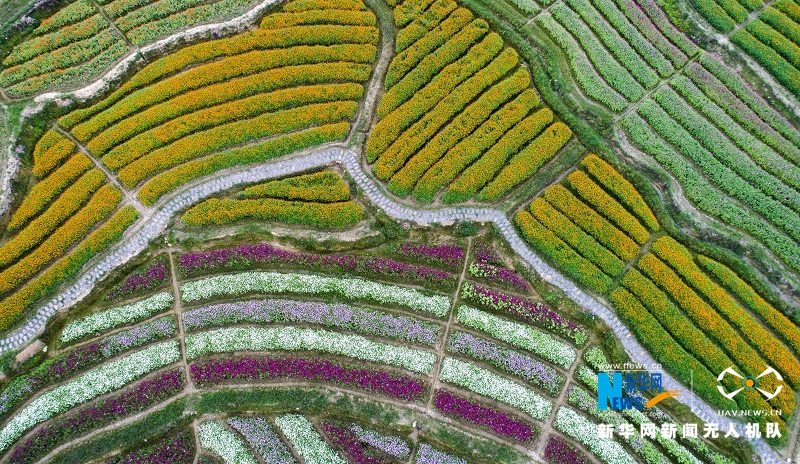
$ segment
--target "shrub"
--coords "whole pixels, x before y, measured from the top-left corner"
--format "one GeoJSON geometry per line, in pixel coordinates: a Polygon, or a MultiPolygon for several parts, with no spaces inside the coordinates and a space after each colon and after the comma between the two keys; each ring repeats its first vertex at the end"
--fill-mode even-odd
{"type": "Polygon", "coordinates": [[[584,171],[577,170],[566,176],[566,184],[578,193],[581,197],[585,201],[624,231],[640,245],[642,245],[649,239],[649,234],[639,221],[618,202],[595,183],[584,171]]]}
{"type": "Polygon", "coordinates": [[[299,202],[276,199],[256,199],[238,200],[225,198],[221,199],[212,198],[190,208],[181,218],[183,223],[190,226],[201,226],[213,224],[220,225],[228,224],[243,219],[251,219],[282,222],[290,224],[306,225],[321,228],[344,228],[357,223],[363,218],[364,212],[360,205],[353,201],[332,203],[299,202]]]}
{"type": "Polygon", "coordinates": [[[14,212],[9,220],[8,229],[12,231],[19,229],[38,214],[69,186],[80,176],[92,167],[92,162],[84,154],[77,154],[70,159],[53,173],[41,181],[36,183],[24,198],[21,204],[14,212]]]}

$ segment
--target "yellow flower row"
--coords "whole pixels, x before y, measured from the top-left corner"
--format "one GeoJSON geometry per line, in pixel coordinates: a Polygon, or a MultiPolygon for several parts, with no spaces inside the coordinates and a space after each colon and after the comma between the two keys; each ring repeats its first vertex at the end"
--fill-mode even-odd
{"type": "Polygon", "coordinates": [[[420,15],[424,11],[435,1],[433,0],[406,0],[394,8],[394,13],[395,23],[398,28],[404,27],[416,17],[420,15]]]}
{"type": "Polygon", "coordinates": [[[110,212],[114,210],[121,199],[121,192],[110,185],[106,185],[95,194],[86,206],[72,216],[33,251],[22,259],[0,272],[0,294],[6,293],[29,279],[53,260],[62,255],[73,244],[82,238],[97,223],[103,220],[110,212]]]}
{"type": "Polygon", "coordinates": [[[477,196],[478,200],[489,201],[494,200],[529,178],[546,162],[550,160],[567,142],[572,136],[572,130],[560,121],[551,125],[530,144],[525,149],[514,155],[498,174],[477,196]]]}
{"type": "Polygon", "coordinates": [[[370,11],[357,11],[337,9],[309,10],[299,12],[277,12],[265,16],[260,25],[261,28],[268,29],[279,29],[293,26],[326,24],[349,25],[372,26],[376,26],[376,19],[374,14],[370,11]]]}
{"type": "Polygon", "coordinates": [[[251,219],[281,222],[296,225],[304,225],[321,228],[342,228],[359,222],[363,218],[364,210],[356,203],[351,201],[332,203],[301,202],[276,199],[256,199],[238,200],[226,198],[220,199],[212,198],[197,205],[188,210],[182,217],[182,223],[191,226],[200,226],[213,224],[222,225],[231,223],[243,219],[251,219]]]}
{"type": "Polygon", "coordinates": [[[138,219],[138,212],[130,205],[118,211],[112,218],[90,234],[68,254],[59,260],[26,285],[8,297],[0,302],[0,330],[6,330],[40,299],[50,293],[79,271],[90,259],[113,243],[119,240],[126,229],[138,219]]]}
{"type": "MultiPolygon", "coordinates": [[[[269,113],[314,103],[323,103],[344,100],[359,100],[363,94],[363,85],[352,83],[350,84],[331,84],[315,86],[285,88],[222,104],[196,111],[169,121],[148,131],[141,133],[110,151],[101,161],[110,168],[117,170],[155,150],[169,145],[185,137],[226,124],[257,117],[269,113]]],[[[301,76],[290,75],[288,80],[302,80],[301,76]]],[[[334,74],[327,76],[335,79],[334,74]]]]}
{"type": "Polygon", "coordinates": [[[49,208],[15,236],[0,247],[0,268],[8,265],[16,260],[26,252],[36,246],[52,233],[56,228],[80,209],[105,182],[105,176],[103,172],[97,169],[92,169],[66,190],[49,208]]]}
{"type": "Polygon", "coordinates": [[[579,194],[581,198],[625,232],[641,246],[649,239],[649,233],[639,221],[622,205],[593,181],[584,171],[577,170],[566,177],[566,184],[579,194]]]}
{"type": "Polygon", "coordinates": [[[521,92],[530,85],[530,77],[525,69],[518,69],[515,73],[487,90],[475,101],[456,117],[408,160],[406,164],[396,173],[392,176],[388,186],[389,190],[399,196],[404,196],[408,194],[422,175],[450,149],[461,140],[468,136],[482,123],[501,105],[521,92]]]}
{"type": "MultiPolygon", "coordinates": [[[[382,179],[386,180],[404,164],[409,157],[425,143],[446,123],[456,114],[464,109],[474,98],[517,65],[519,56],[511,49],[506,49],[491,62],[488,66],[484,67],[436,103],[435,107],[413,124],[384,152],[380,156],[373,169],[376,176],[382,179]]],[[[391,116],[381,121],[385,122],[390,120],[391,116]]],[[[377,134],[373,133],[370,139],[371,141],[377,134]]]]}
{"type": "MultiPolygon", "coordinates": [[[[446,20],[445,18],[458,7],[457,3],[453,0],[437,0],[424,13],[418,16],[410,23],[399,31],[395,40],[395,49],[398,54],[431,32],[432,29],[440,25],[446,20]]],[[[387,87],[391,87],[387,80],[387,87]]]]}
{"type": "Polygon", "coordinates": [[[553,121],[554,113],[548,108],[543,108],[521,121],[503,135],[497,143],[470,166],[452,183],[442,196],[442,201],[446,203],[455,203],[468,200],[493,178],[511,156],[536,137],[553,121]]]}
{"type": "Polygon", "coordinates": [[[153,205],[159,198],[186,183],[193,180],[233,166],[254,163],[263,161],[327,142],[344,139],[349,131],[349,123],[344,122],[337,123],[315,127],[302,131],[269,139],[261,143],[218,153],[186,163],[158,175],[143,185],[138,194],[139,199],[147,205],[153,205]]]}
{"type": "Polygon", "coordinates": [[[635,215],[639,218],[650,231],[657,231],[660,227],[652,211],[635,187],[616,170],[609,164],[594,154],[590,154],[581,161],[581,166],[607,190],[626,206],[635,215]]]}
{"type": "Polygon", "coordinates": [[[314,104],[263,114],[257,117],[214,127],[210,129],[187,136],[172,144],[140,158],[119,171],[118,178],[127,187],[132,188],[141,181],[163,170],[210,153],[261,138],[301,129],[313,125],[323,124],[352,118],[359,104],[353,101],[337,101],[337,102],[314,104]]]}
{"type": "Polygon", "coordinates": [[[54,172],[34,185],[25,197],[20,205],[14,212],[9,220],[8,229],[12,231],[20,228],[26,224],[30,219],[38,214],[56,197],[92,166],[92,162],[84,154],[76,154],[54,172]]]}
{"type": "Polygon", "coordinates": [[[367,9],[361,0],[296,0],[289,3],[284,6],[284,11],[289,12],[296,12],[312,10],[339,9],[358,11],[367,9]]]}
{"type": "Polygon", "coordinates": [[[315,173],[302,175],[255,185],[245,189],[238,194],[239,197],[249,199],[266,197],[287,200],[320,202],[324,203],[341,202],[350,200],[350,189],[338,173],[330,170],[326,170],[315,173]]]}
{"type": "Polygon", "coordinates": [[[507,131],[518,123],[534,108],[539,105],[539,99],[534,90],[530,88],[524,91],[513,101],[505,105],[493,114],[476,130],[466,138],[453,147],[424,174],[414,189],[413,194],[418,201],[431,202],[438,191],[454,180],[458,174],[483,155],[488,154],[488,150],[502,149],[497,142],[507,131]]]}
{"type": "Polygon", "coordinates": [[[581,256],[573,249],[540,223],[528,212],[523,210],[518,212],[514,217],[514,222],[521,232],[526,241],[553,260],[561,269],[581,283],[599,293],[604,293],[609,289],[612,283],[612,279],[606,275],[595,265],[581,256]]]}

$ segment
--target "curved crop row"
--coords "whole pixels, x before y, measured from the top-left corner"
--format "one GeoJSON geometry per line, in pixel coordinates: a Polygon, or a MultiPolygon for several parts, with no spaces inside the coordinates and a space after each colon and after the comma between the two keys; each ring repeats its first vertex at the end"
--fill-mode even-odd
{"type": "Polygon", "coordinates": [[[54,129],[50,129],[39,139],[34,148],[33,153],[33,174],[38,178],[42,178],[48,174],[70,156],[74,153],[77,148],[73,142],[58,131],[54,129]]]}
{"type": "Polygon", "coordinates": [[[330,170],[326,170],[315,173],[301,175],[279,180],[271,181],[247,187],[236,195],[241,198],[275,198],[287,200],[306,201],[313,201],[325,203],[340,202],[350,200],[350,191],[349,187],[337,172],[330,170]]]}
{"type": "Polygon", "coordinates": [[[352,201],[329,203],[303,202],[274,199],[247,199],[241,200],[224,198],[220,199],[212,198],[194,206],[182,216],[181,221],[185,224],[191,226],[201,226],[213,224],[220,225],[228,224],[243,219],[255,219],[261,221],[276,221],[289,224],[304,225],[325,229],[330,228],[344,228],[357,223],[364,217],[364,211],[360,205],[352,201]]]}
{"type": "MultiPolygon", "coordinates": [[[[418,16],[409,24],[398,32],[395,43],[395,49],[396,53],[400,53],[420,39],[426,36],[430,30],[440,25],[450,13],[452,13],[458,6],[454,0],[436,0],[423,14],[418,16]]],[[[389,83],[387,78],[387,87],[392,87],[389,83]]]]}
{"type": "Polygon", "coordinates": [[[63,328],[59,340],[63,343],[67,343],[92,335],[107,331],[117,327],[146,319],[171,307],[174,298],[171,292],[162,292],[143,300],[120,307],[116,307],[94,313],[81,319],[72,321],[63,328]]]}

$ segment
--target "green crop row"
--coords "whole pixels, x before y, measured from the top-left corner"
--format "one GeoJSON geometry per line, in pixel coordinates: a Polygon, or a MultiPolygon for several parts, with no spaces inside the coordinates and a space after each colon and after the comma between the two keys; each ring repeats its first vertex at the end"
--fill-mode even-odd
{"type": "Polygon", "coordinates": [[[676,66],[681,66],[685,61],[685,56],[661,34],[649,21],[637,23],[642,30],[637,29],[612,2],[599,1],[595,0],[591,3],[598,9],[618,34],[638,52],[641,57],[662,77],[667,77],[673,75],[676,66]],[[670,61],[669,59],[675,59],[675,66],[670,61]]]}
{"type": "MultiPolygon", "coordinates": [[[[403,165],[409,157],[425,143],[446,123],[456,114],[463,110],[471,101],[485,89],[501,78],[518,64],[518,55],[511,49],[506,49],[485,67],[480,65],[479,70],[451,91],[446,92],[431,105],[432,109],[423,111],[420,118],[406,130],[382,153],[373,168],[375,175],[382,179],[387,179],[403,165]]],[[[394,113],[380,122],[387,125],[398,119],[406,120],[409,118],[395,117],[396,113],[404,113],[407,109],[415,113],[423,108],[409,108],[404,105],[394,113]]],[[[420,98],[425,98],[431,95],[423,91],[414,96],[408,103],[413,104],[420,98]]],[[[377,139],[380,123],[371,135],[370,141],[377,139]]]]}
{"type": "Polygon", "coordinates": [[[11,266],[0,272],[0,294],[6,293],[30,278],[52,261],[65,253],[71,245],[77,242],[89,232],[93,226],[107,217],[110,212],[114,210],[121,199],[120,191],[111,186],[107,185],[97,192],[88,203],[59,227],[33,251],[23,258],[17,261],[11,266]]]}
{"type": "Polygon", "coordinates": [[[25,253],[39,244],[50,235],[60,225],[80,209],[105,182],[105,176],[103,172],[97,169],[92,169],[79,179],[54,201],[52,205],[26,227],[0,247],[0,267],[4,267],[19,259],[25,253]]]}
{"type": "Polygon", "coordinates": [[[685,76],[678,76],[671,81],[671,86],[697,110],[702,112],[715,126],[723,131],[740,149],[744,150],[757,165],[776,177],[782,182],[796,190],[800,188],[800,168],[788,161],[770,148],[754,135],[740,126],[728,116],[725,112],[709,99],[685,76]]]}
{"type": "Polygon", "coordinates": [[[76,146],[73,142],[58,131],[54,129],[49,129],[39,140],[36,144],[33,151],[33,166],[32,170],[35,177],[41,178],[49,173],[75,152],[76,146]]]}
{"type": "Polygon", "coordinates": [[[237,195],[241,198],[276,198],[285,200],[308,201],[326,203],[350,201],[350,189],[338,173],[330,170],[326,170],[315,173],[291,177],[286,179],[271,181],[246,188],[237,195]]]}
{"type": "Polygon", "coordinates": [[[408,194],[422,175],[450,149],[457,143],[468,136],[500,106],[530,86],[530,77],[524,69],[519,69],[509,77],[490,88],[458,115],[444,128],[433,137],[421,150],[417,151],[399,171],[392,176],[387,188],[398,196],[404,196],[408,194]]]}
{"type": "MultiPolygon", "coordinates": [[[[741,152],[710,122],[701,116],[671,89],[665,87],[660,89],[653,94],[654,99],[673,119],[677,123],[719,161],[751,185],[781,204],[796,211],[800,211],[800,194],[760,168],[745,154],[741,152]]],[[[800,224],[800,216],[795,218],[800,224]]]]}
{"type": "Polygon", "coordinates": [[[353,101],[338,101],[328,103],[312,104],[264,114],[251,119],[237,121],[192,134],[168,146],[150,153],[136,160],[119,171],[118,178],[126,186],[131,188],[143,180],[159,172],[198,157],[261,138],[289,132],[315,125],[351,119],[359,105],[353,101]]]}
{"type": "Polygon", "coordinates": [[[398,28],[404,27],[425,11],[435,0],[406,0],[394,7],[394,13],[395,23],[398,28]]]}
{"type": "Polygon", "coordinates": [[[547,228],[582,256],[592,262],[608,276],[613,278],[621,274],[624,264],[620,259],[574,223],[567,217],[539,196],[532,203],[529,209],[538,222],[547,228]]]}
{"type": "Polygon", "coordinates": [[[578,15],[564,4],[555,4],[550,10],[554,17],[576,38],[596,69],[609,85],[630,101],[637,101],[644,95],[645,91],[630,72],[622,65],[608,52],[578,15]]]}
{"type": "Polygon", "coordinates": [[[494,146],[503,134],[515,125],[540,103],[535,91],[529,88],[522,92],[519,96],[496,111],[476,130],[466,138],[448,150],[446,154],[429,169],[424,174],[413,190],[413,195],[418,201],[431,202],[438,191],[454,180],[459,173],[494,146]]]}
{"type": "Polygon", "coordinates": [[[57,30],[85,19],[97,13],[97,11],[89,0],[79,0],[69,4],[62,8],[52,15],[42,20],[38,27],[33,32],[34,35],[40,35],[57,30]]]}
{"type": "Polygon", "coordinates": [[[548,12],[544,12],[537,16],[536,20],[547,32],[568,57],[572,73],[583,91],[588,97],[601,103],[613,111],[618,112],[624,110],[627,106],[627,101],[604,81],[598,74],[596,70],[574,38],[548,12]]]}
{"type": "Polygon", "coordinates": [[[264,221],[276,221],[296,225],[303,225],[326,229],[331,228],[343,228],[359,222],[363,217],[364,211],[358,204],[352,201],[332,203],[300,202],[277,199],[257,199],[239,200],[224,198],[222,199],[209,199],[189,209],[182,217],[182,223],[191,226],[201,226],[213,224],[221,225],[228,224],[241,219],[252,219],[264,221]]]}
{"type": "Polygon", "coordinates": [[[774,50],[784,58],[790,64],[796,68],[800,65],[800,47],[767,24],[757,18],[748,22],[745,29],[752,34],[757,39],[774,50]]]}
{"type": "MultiPolygon", "coordinates": [[[[395,42],[395,50],[398,54],[428,34],[434,28],[440,25],[450,13],[454,11],[458,6],[454,0],[436,0],[425,13],[417,17],[409,24],[398,32],[395,42]]],[[[387,80],[386,87],[391,87],[387,80]]]]}
{"type": "Polygon", "coordinates": [[[623,118],[622,125],[633,142],[638,145],[651,156],[675,178],[682,187],[683,194],[700,210],[731,225],[742,229],[760,240],[779,257],[795,269],[800,269],[800,253],[797,242],[777,231],[777,229],[762,218],[755,215],[724,197],[703,178],[692,163],[681,157],[675,155],[675,150],[662,140],[647,123],[634,113],[623,118]]]}
{"type": "Polygon", "coordinates": [[[796,22],[800,21],[800,6],[793,0],[777,0],[774,4],[775,7],[785,14],[794,21],[796,22]]]}
{"type": "Polygon", "coordinates": [[[638,2],[634,0],[615,0],[617,5],[645,36],[672,60],[676,68],[686,62],[688,56],[695,56],[700,50],[698,46],[676,27],[660,5],[654,2],[638,2]],[[676,50],[676,46],[678,53],[674,53],[676,50]]]}
{"type": "Polygon", "coordinates": [[[682,277],[688,285],[701,294],[734,326],[738,329],[750,343],[755,348],[781,372],[795,389],[800,379],[800,364],[787,347],[763,327],[759,321],[755,320],[721,287],[711,280],[709,276],[699,268],[689,250],[670,237],[662,236],[652,246],[652,251],[682,277]]]}
{"type": "MultiPolygon", "coordinates": [[[[363,94],[363,87],[359,84],[331,84],[327,85],[283,88],[275,91],[246,98],[203,109],[175,119],[136,136],[108,153],[102,160],[110,169],[119,169],[144,156],[194,134],[237,121],[255,118],[267,113],[289,109],[308,104],[360,99],[363,94]]],[[[287,82],[302,80],[304,76],[292,73],[287,76],[287,82]]],[[[335,73],[326,72],[322,75],[337,80],[335,73]]],[[[342,80],[346,75],[341,75],[342,80]]]]}
{"type": "Polygon", "coordinates": [[[723,33],[728,33],[732,31],[737,24],[745,20],[748,14],[746,10],[734,0],[692,0],[691,3],[712,26],[723,33]]]}
{"type": "Polygon", "coordinates": [[[581,256],[573,249],[540,223],[528,211],[521,211],[514,215],[514,221],[525,239],[534,247],[542,252],[555,262],[565,272],[587,287],[599,293],[604,293],[609,289],[612,283],[612,279],[606,275],[596,266],[581,256]]]}
{"type": "Polygon", "coordinates": [[[3,67],[10,67],[25,62],[45,53],[50,52],[73,43],[82,41],[89,38],[108,26],[108,22],[98,14],[90,17],[78,23],[66,26],[58,30],[48,34],[34,37],[21,43],[15,47],[3,61],[3,67]]]}
{"type": "Polygon", "coordinates": [[[636,188],[626,179],[612,166],[594,154],[590,154],[581,161],[581,166],[604,188],[612,194],[644,224],[651,231],[656,231],[660,228],[659,224],[652,211],[636,188]]]}
{"type": "Polygon", "coordinates": [[[69,68],[92,59],[97,56],[104,50],[121,41],[111,29],[106,29],[84,40],[72,43],[59,49],[36,56],[18,65],[5,68],[0,73],[0,86],[6,87],[33,77],[44,75],[59,70],[69,68]]]}
{"type": "Polygon", "coordinates": [[[772,7],[767,7],[759,17],[759,19],[790,40],[795,44],[800,44],[800,25],[793,19],[789,17],[779,10],[772,7]]]}
{"type": "Polygon", "coordinates": [[[700,144],[695,138],[676,122],[660,107],[649,100],[642,103],[638,109],[638,114],[646,118],[655,131],[675,146],[682,154],[695,162],[699,171],[717,187],[733,197],[737,198],[750,207],[771,223],[781,228],[790,236],[796,240],[800,240],[800,218],[792,211],[755,188],[723,164],[704,148],[700,144]]]}
{"type": "Polygon", "coordinates": [[[422,60],[448,41],[456,34],[469,24],[473,19],[472,13],[465,8],[458,8],[447,17],[442,23],[435,27],[414,43],[398,53],[392,60],[386,74],[384,86],[389,89],[399,81],[422,60]]]}
{"type": "MultiPolygon", "coordinates": [[[[458,65],[450,65],[463,55],[466,51],[487,34],[489,25],[482,19],[476,19],[466,26],[421,60],[410,70],[389,87],[387,82],[387,92],[382,96],[377,111],[378,118],[382,119],[412,98],[422,88],[430,83],[429,85],[450,83],[454,86],[459,81],[445,81],[439,82],[435,77],[452,71],[458,65]]],[[[495,35],[491,35],[484,42],[475,46],[475,48],[485,47],[498,48],[494,43],[488,41],[493,39],[495,43],[502,43],[502,39],[495,35]]],[[[391,67],[386,76],[393,75],[391,67]]],[[[453,87],[449,87],[439,93],[449,91],[453,87]]],[[[470,53],[475,53],[472,49],[470,53]]]]}
{"type": "Polygon", "coordinates": [[[584,171],[576,170],[567,176],[565,183],[573,190],[587,203],[632,238],[637,244],[642,245],[648,240],[649,234],[639,221],[622,205],[593,181],[584,171]]]}
{"type": "Polygon", "coordinates": [[[743,50],[754,58],[771,74],[791,92],[795,95],[800,95],[800,71],[796,68],[773,49],[760,41],[754,37],[746,29],[739,29],[730,35],[731,41],[740,46],[743,50]]]}
{"type": "MultiPolygon", "coordinates": [[[[94,155],[108,155],[109,160],[122,155],[128,150],[136,147],[135,136],[181,116],[197,111],[254,95],[294,86],[322,84],[334,81],[364,82],[368,77],[371,70],[369,66],[347,62],[336,62],[304,65],[274,69],[216,84],[178,95],[172,99],[120,119],[118,115],[113,116],[117,123],[106,127],[103,131],[98,133],[86,146],[94,155]]],[[[320,86],[307,88],[312,91],[320,86]]],[[[331,89],[340,89],[333,85],[331,89]]],[[[356,84],[342,84],[352,86],[356,84]]]]}
{"type": "Polygon", "coordinates": [[[619,33],[614,27],[607,23],[605,19],[592,5],[588,0],[566,0],[574,12],[570,15],[574,17],[574,13],[578,13],[586,24],[598,37],[619,63],[623,65],[640,84],[647,88],[653,88],[659,81],[659,77],[646,61],[641,58],[633,48],[619,33]]]}
{"type": "Polygon", "coordinates": [[[482,189],[477,198],[483,201],[490,201],[495,200],[532,176],[543,164],[551,159],[569,140],[572,135],[571,129],[562,122],[557,121],[544,130],[537,138],[521,151],[515,154],[488,185],[482,189]]]}
{"type": "Polygon", "coordinates": [[[498,142],[463,172],[442,196],[442,201],[446,203],[453,203],[465,201],[474,195],[490,181],[512,155],[520,150],[526,144],[540,134],[543,129],[553,121],[553,112],[548,108],[543,108],[520,122],[503,135],[498,142]]]}
{"type": "Polygon", "coordinates": [[[92,162],[82,153],[71,157],[68,161],[49,176],[35,184],[23,199],[21,203],[13,213],[8,224],[8,231],[18,230],[30,220],[37,215],[80,176],[92,167],[92,162]]]}
{"type": "Polygon", "coordinates": [[[101,0],[100,4],[105,3],[102,7],[110,19],[114,19],[124,15],[129,12],[139,8],[150,3],[150,0],[114,0],[107,3],[101,0]]]}
{"type": "Polygon", "coordinates": [[[0,327],[7,329],[15,322],[20,319],[25,311],[29,309],[41,298],[49,294],[74,275],[94,256],[121,238],[125,230],[137,220],[138,214],[135,208],[131,206],[127,206],[116,213],[112,218],[90,234],[67,255],[48,268],[37,277],[16,292],[0,302],[0,327]]]}
{"type": "Polygon", "coordinates": [[[147,205],[153,205],[159,198],[186,183],[196,179],[230,167],[260,162],[324,143],[345,138],[349,129],[349,123],[345,122],[325,125],[270,139],[261,143],[214,154],[200,159],[191,161],[158,175],[143,185],[138,194],[141,201],[147,205]]]}

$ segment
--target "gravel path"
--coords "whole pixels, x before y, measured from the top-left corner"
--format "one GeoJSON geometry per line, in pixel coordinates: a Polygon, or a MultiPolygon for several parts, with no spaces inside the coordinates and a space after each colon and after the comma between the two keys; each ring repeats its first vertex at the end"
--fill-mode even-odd
{"type": "MultiPolygon", "coordinates": [[[[450,224],[460,220],[494,224],[512,248],[542,279],[559,288],[586,310],[599,317],[611,328],[634,362],[646,365],[657,364],[614,313],[601,302],[587,294],[546,263],[525,244],[503,212],[487,207],[459,207],[419,210],[399,204],[386,195],[378,183],[364,172],[360,164],[359,155],[345,148],[332,147],[271,163],[220,174],[164,201],[153,215],[141,221],[130,239],[102,258],[100,262],[83,274],[79,280],[38,310],[26,324],[0,342],[0,353],[25,344],[42,331],[48,319],[58,311],[68,308],[87,296],[98,282],[114,269],[145,250],[150,241],[163,233],[171,220],[178,212],[207,197],[241,184],[253,183],[338,164],[344,168],[371,202],[395,219],[421,225],[450,224]]],[[[664,371],[663,385],[665,389],[681,390],[681,401],[705,422],[717,422],[722,430],[727,430],[731,420],[722,416],[664,371]]],[[[763,440],[751,440],[763,462],[770,464],[784,462],[763,440]]],[[[733,422],[743,437],[744,424],[733,422]]]]}

